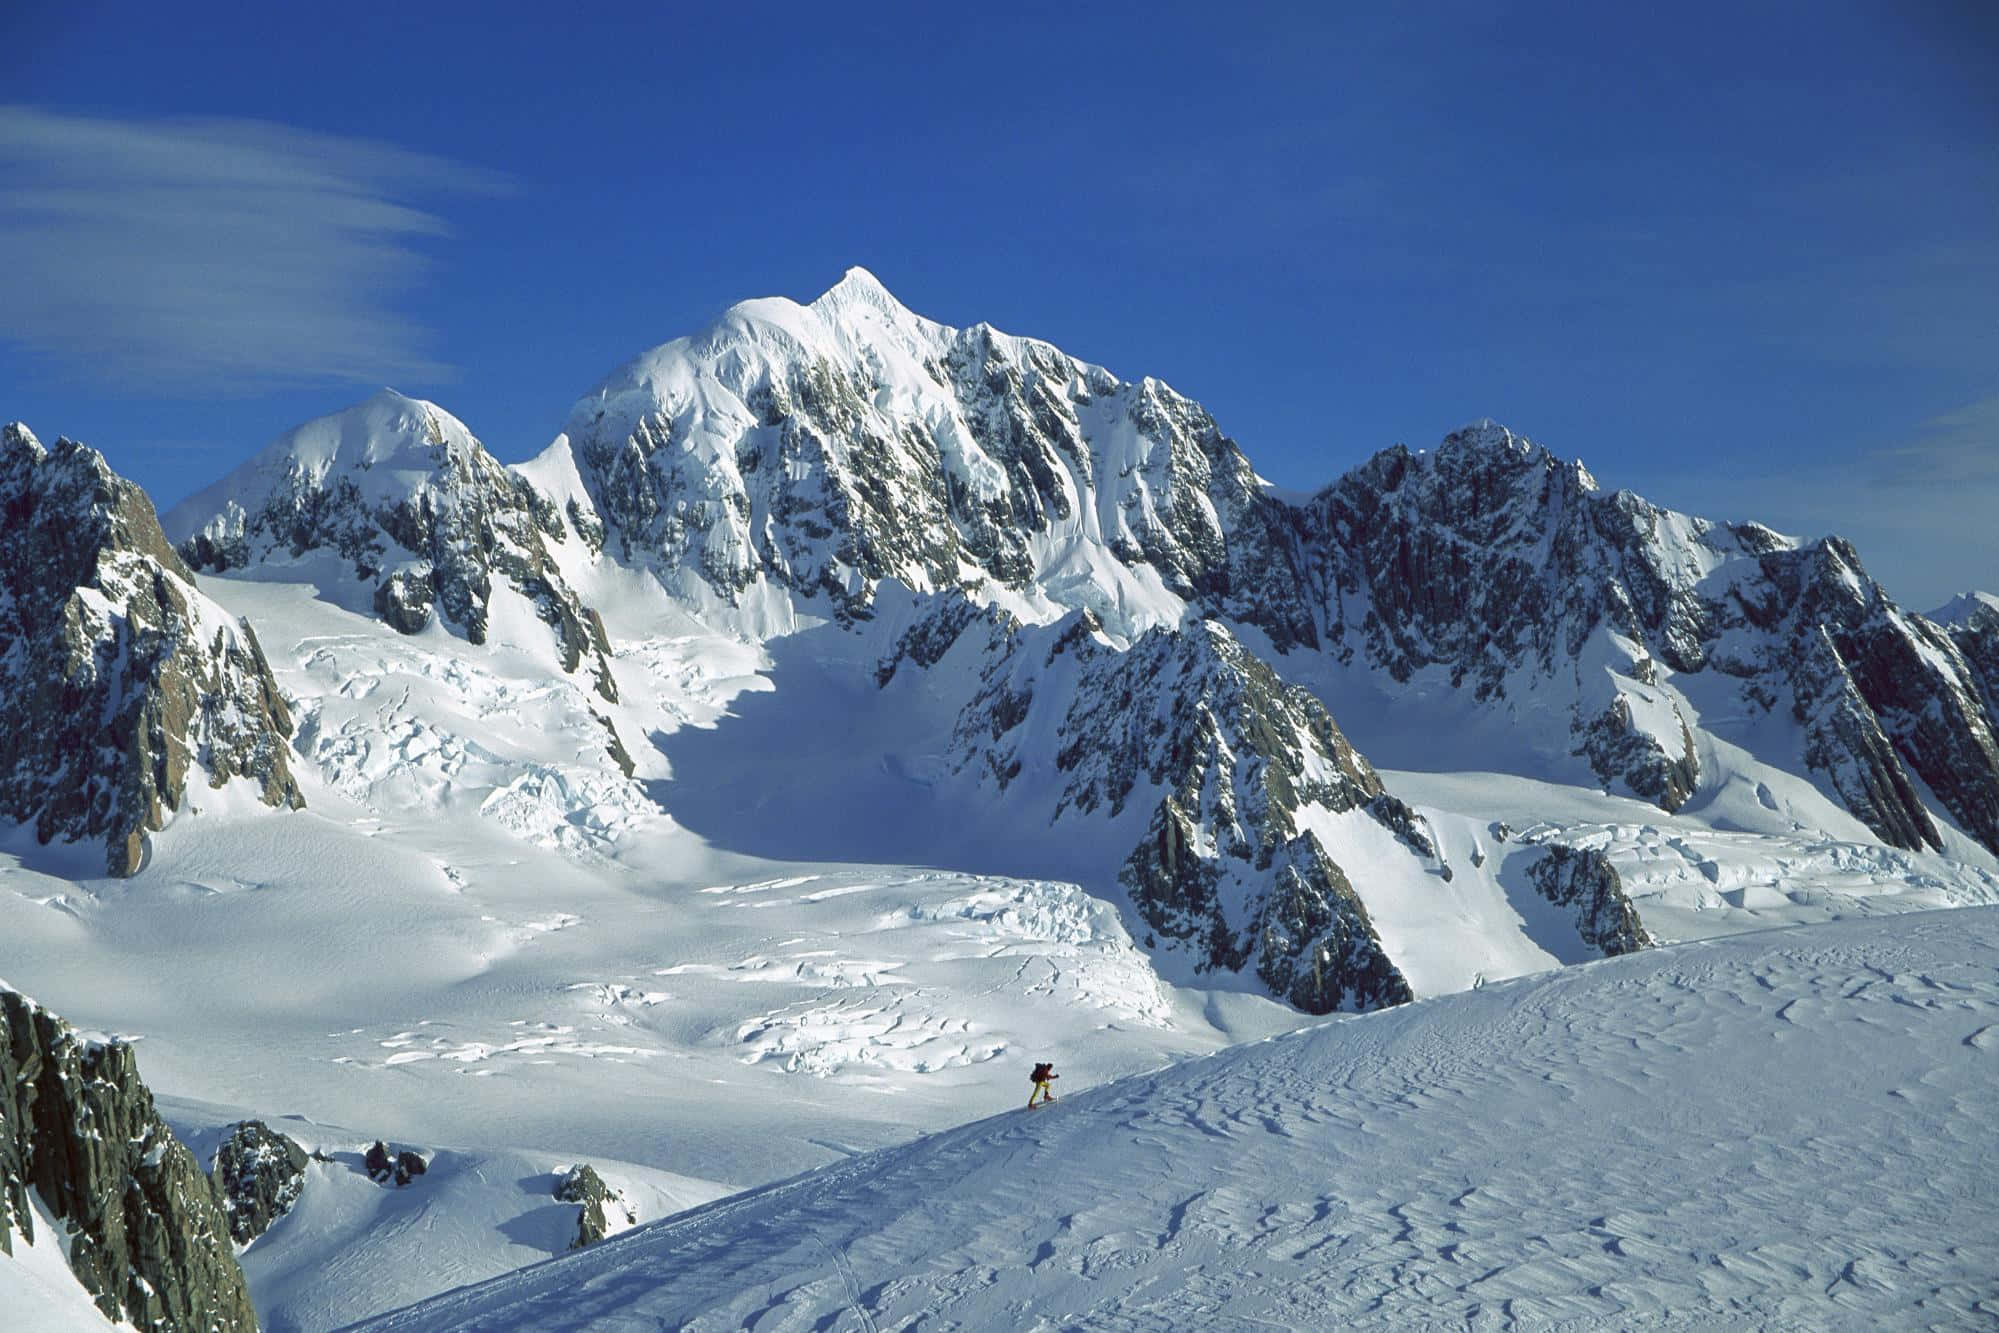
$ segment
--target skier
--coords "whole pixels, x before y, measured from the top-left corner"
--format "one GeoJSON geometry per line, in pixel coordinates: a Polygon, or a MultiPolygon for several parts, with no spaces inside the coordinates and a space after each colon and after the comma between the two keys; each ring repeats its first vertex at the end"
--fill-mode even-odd
{"type": "Polygon", "coordinates": [[[1045,1098],[1045,1103],[1052,1103],[1055,1099],[1049,1084],[1060,1076],[1053,1072],[1052,1063],[1043,1063],[1034,1065],[1030,1078],[1034,1088],[1026,1109],[1034,1109],[1037,1097],[1045,1098]]]}

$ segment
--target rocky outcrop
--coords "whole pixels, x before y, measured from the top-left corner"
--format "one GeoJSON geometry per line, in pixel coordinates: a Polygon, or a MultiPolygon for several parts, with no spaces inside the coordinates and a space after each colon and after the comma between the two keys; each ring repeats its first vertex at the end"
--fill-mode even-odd
{"type": "Polygon", "coordinates": [[[1186,951],[1198,970],[1253,971],[1276,993],[1309,1012],[1378,1007],[1412,998],[1406,982],[1383,951],[1359,894],[1304,815],[1309,810],[1332,817],[1355,811],[1400,838],[1410,855],[1434,860],[1435,848],[1422,818],[1383,791],[1380,780],[1313,696],[1284,682],[1217,621],[1151,630],[1122,652],[1101,636],[1096,618],[1083,611],[1052,627],[1014,632],[1003,651],[989,655],[980,690],[960,712],[951,747],[956,765],[1003,792],[1019,780],[1047,797],[1051,819],[1118,819],[1134,801],[1152,814],[1117,877],[1153,943],[1186,951]]]}
{"type": "Polygon", "coordinates": [[[57,1017],[17,993],[0,986],[0,1250],[11,1254],[14,1234],[33,1240],[35,1221],[27,1193],[32,1188],[61,1227],[71,1270],[108,1320],[163,1333],[249,1333],[257,1325],[225,1217],[191,1152],[176,1140],[158,1116],[129,1044],[85,1038],[57,1017]]]}
{"type": "Polygon", "coordinates": [[[1941,846],[1933,826],[1909,787],[1902,765],[1923,781],[1960,827],[1988,848],[1999,852],[1999,741],[1976,675],[1948,631],[1919,616],[1902,612],[1864,572],[1851,545],[1831,537],[1802,550],[1769,554],[1761,562],[1790,636],[1783,662],[1790,670],[1801,714],[1811,708],[1839,713],[1834,695],[1856,700],[1866,715],[1814,729],[1809,742],[1833,753],[1812,765],[1859,798],[1848,804],[1886,842],[1905,847],[1941,846]]]}
{"type": "Polygon", "coordinates": [[[187,803],[189,776],[198,771],[212,788],[245,780],[269,806],[299,808],[304,802],[288,764],[292,719],[252,630],[195,590],[194,577],[168,543],[146,495],[111,471],[97,452],[65,438],[49,451],[19,424],[0,429],[0,642],[0,698],[8,707],[9,725],[0,731],[0,817],[33,821],[41,842],[103,840],[109,874],[130,875],[143,864],[145,832],[159,829],[187,803]]]}
{"type": "Polygon", "coordinates": [[[563,671],[586,673],[599,695],[616,701],[608,641],[597,613],[582,604],[557,567],[550,547],[569,538],[559,507],[523,477],[500,464],[458,420],[433,404],[384,390],[362,404],[290,431],[235,473],[173,510],[167,522],[188,562],[198,570],[226,571],[325,551],[345,562],[354,578],[370,588],[375,613],[399,632],[414,633],[436,620],[475,645],[487,640],[496,583],[517,591],[553,633],[563,671]]]}
{"type": "Polygon", "coordinates": [[[578,1249],[626,1229],[636,1223],[637,1215],[621,1193],[610,1188],[590,1164],[576,1164],[565,1173],[554,1190],[554,1197],[561,1201],[580,1205],[577,1233],[569,1248],[578,1249]]]}
{"type": "Polygon", "coordinates": [[[305,1181],[309,1157],[294,1140],[253,1119],[230,1126],[216,1152],[211,1177],[227,1221],[231,1237],[238,1246],[245,1246],[262,1235],[299,1200],[305,1181]]]}
{"type": "Polygon", "coordinates": [[[1600,850],[1556,844],[1528,867],[1527,876],[1540,895],[1556,906],[1572,908],[1576,925],[1584,943],[1606,957],[1633,952],[1653,944],[1612,863],[1600,850]]]}

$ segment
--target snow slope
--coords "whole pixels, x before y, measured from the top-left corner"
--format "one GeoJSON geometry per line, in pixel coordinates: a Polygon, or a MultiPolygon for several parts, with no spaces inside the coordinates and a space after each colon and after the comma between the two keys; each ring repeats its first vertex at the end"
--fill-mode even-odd
{"type": "Polygon", "coordinates": [[[427,1302],[363,1326],[375,1330],[1063,1328],[1781,1327],[1989,1326],[1999,1304],[1999,909],[1973,909],[1887,921],[1851,921],[1652,951],[1330,1024],[1067,1096],[1054,1109],[1004,1114],[641,1228],[591,1250],[427,1302]]]}

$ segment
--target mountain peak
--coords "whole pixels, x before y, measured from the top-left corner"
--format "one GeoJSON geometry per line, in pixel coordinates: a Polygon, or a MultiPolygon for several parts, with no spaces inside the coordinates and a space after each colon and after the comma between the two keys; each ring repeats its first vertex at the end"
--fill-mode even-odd
{"type": "Polygon", "coordinates": [[[839,281],[811,303],[814,308],[823,310],[839,306],[863,303],[879,307],[885,305],[900,309],[905,309],[872,272],[862,266],[852,266],[847,269],[839,281]]]}
{"type": "Polygon", "coordinates": [[[35,434],[23,422],[16,421],[0,426],[0,449],[8,452],[22,451],[37,457],[46,452],[35,434]]]}
{"type": "Polygon", "coordinates": [[[848,269],[838,282],[810,304],[809,309],[827,325],[852,332],[857,324],[877,323],[902,332],[905,338],[913,333],[936,333],[944,327],[916,314],[903,304],[867,269],[856,266],[848,269]]]}
{"type": "Polygon", "coordinates": [[[1958,626],[1969,626],[1975,618],[1999,618],[1999,595],[1981,591],[1968,591],[1958,594],[1942,605],[1929,612],[1925,618],[1939,624],[1958,626]]]}

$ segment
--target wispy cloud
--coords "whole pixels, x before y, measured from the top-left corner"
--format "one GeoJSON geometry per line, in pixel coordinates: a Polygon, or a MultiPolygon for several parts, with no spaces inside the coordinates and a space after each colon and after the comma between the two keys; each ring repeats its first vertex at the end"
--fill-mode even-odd
{"type": "Polygon", "coordinates": [[[0,336],[24,345],[70,375],[117,388],[199,394],[249,391],[276,383],[440,378],[449,370],[428,351],[429,330],[398,309],[429,263],[422,247],[450,234],[446,221],[410,201],[441,193],[501,193],[510,187],[504,176],[378,143],[317,134],[267,122],[217,119],[142,121],[79,117],[23,107],[0,107],[0,250],[0,336]]]}

